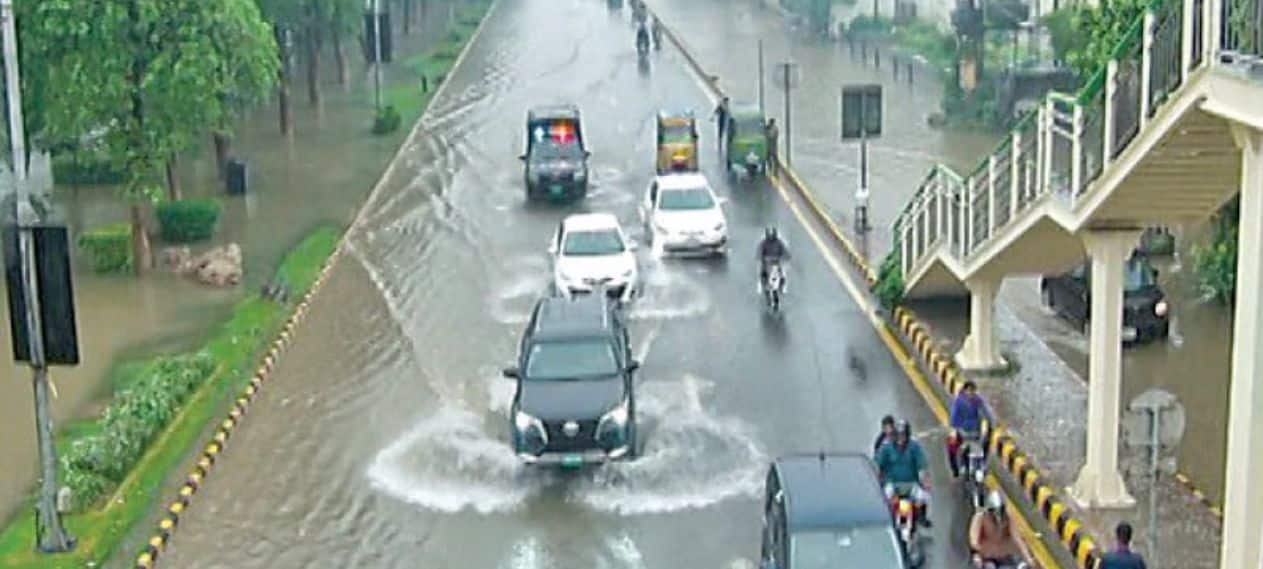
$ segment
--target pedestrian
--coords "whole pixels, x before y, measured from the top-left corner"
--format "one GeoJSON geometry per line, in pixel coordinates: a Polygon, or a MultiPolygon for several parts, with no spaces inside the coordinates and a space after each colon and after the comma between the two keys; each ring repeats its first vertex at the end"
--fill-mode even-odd
{"type": "Polygon", "coordinates": [[[718,132],[717,145],[722,145],[724,140],[724,136],[726,129],[729,116],[729,97],[725,96],[721,99],[714,112],[713,117],[718,121],[717,130],[718,132]]]}
{"type": "Polygon", "coordinates": [[[774,118],[769,118],[765,125],[765,134],[767,149],[767,172],[772,173],[778,169],[778,145],[779,131],[774,118]]]}
{"type": "Polygon", "coordinates": [[[1133,528],[1130,523],[1123,521],[1116,526],[1115,531],[1116,544],[1114,550],[1104,555],[1098,567],[1100,569],[1147,569],[1141,556],[1131,550],[1131,544],[1133,532],[1133,528]]]}

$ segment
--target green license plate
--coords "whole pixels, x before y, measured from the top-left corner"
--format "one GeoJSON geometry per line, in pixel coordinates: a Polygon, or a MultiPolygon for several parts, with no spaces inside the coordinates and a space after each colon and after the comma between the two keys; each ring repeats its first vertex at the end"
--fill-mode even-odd
{"type": "Polygon", "coordinates": [[[564,192],[564,188],[559,185],[554,185],[549,188],[550,194],[554,196],[561,196],[564,192]]]}
{"type": "Polygon", "coordinates": [[[577,454],[567,454],[562,456],[561,464],[563,467],[574,468],[582,466],[583,460],[581,456],[577,454]]]}

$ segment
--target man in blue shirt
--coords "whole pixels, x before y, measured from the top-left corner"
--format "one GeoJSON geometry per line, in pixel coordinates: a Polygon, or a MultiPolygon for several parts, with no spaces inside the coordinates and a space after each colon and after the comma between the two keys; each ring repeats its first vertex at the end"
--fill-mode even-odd
{"type": "MultiPolygon", "coordinates": [[[[950,410],[950,426],[958,432],[964,439],[981,439],[982,422],[986,415],[985,402],[977,392],[976,383],[971,380],[965,382],[964,386],[953,401],[950,410]]],[[[960,462],[958,449],[949,445],[948,452],[949,463],[954,477],[959,477],[960,462]]]]}
{"type": "Polygon", "coordinates": [[[923,525],[929,528],[931,524],[928,516],[930,479],[925,453],[919,443],[912,439],[911,428],[908,422],[901,420],[896,423],[893,442],[882,445],[877,454],[876,463],[888,496],[892,496],[896,493],[909,496],[918,508],[917,519],[923,525]]]}
{"type": "Polygon", "coordinates": [[[1147,569],[1142,557],[1131,550],[1131,544],[1133,529],[1129,523],[1124,521],[1119,523],[1115,528],[1116,548],[1102,557],[1099,569],[1147,569]]]}

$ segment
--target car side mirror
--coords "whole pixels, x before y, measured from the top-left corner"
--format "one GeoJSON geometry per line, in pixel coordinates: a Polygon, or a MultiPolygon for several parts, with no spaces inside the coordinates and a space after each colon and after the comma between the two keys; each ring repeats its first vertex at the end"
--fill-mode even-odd
{"type": "Polygon", "coordinates": [[[640,362],[632,358],[627,364],[626,368],[627,372],[634,372],[640,368],[640,362]]]}
{"type": "Polygon", "coordinates": [[[520,372],[518,368],[514,366],[510,366],[512,367],[507,367],[502,370],[503,377],[509,378],[516,379],[520,377],[520,372]]]}
{"type": "Polygon", "coordinates": [[[527,158],[526,154],[522,154],[518,156],[518,158],[519,160],[524,162],[527,158]]]}
{"type": "Polygon", "coordinates": [[[584,153],[584,157],[586,158],[590,158],[592,154],[593,153],[589,150],[585,150],[584,153]]]}

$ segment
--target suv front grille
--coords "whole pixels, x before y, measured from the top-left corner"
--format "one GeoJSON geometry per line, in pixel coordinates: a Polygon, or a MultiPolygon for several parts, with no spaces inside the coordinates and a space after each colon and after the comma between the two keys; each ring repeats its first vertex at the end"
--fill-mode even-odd
{"type": "Polygon", "coordinates": [[[597,444],[595,434],[598,420],[578,420],[579,432],[573,437],[567,436],[563,431],[563,427],[566,421],[548,421],[544,424],[548,434],[548,443],[545,449],[546,452],[568,452],[581,451],[596,448],[597,444]]]}

